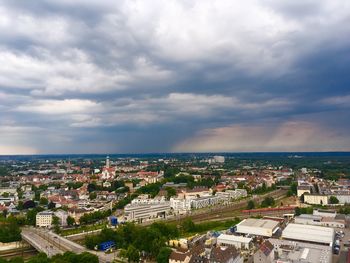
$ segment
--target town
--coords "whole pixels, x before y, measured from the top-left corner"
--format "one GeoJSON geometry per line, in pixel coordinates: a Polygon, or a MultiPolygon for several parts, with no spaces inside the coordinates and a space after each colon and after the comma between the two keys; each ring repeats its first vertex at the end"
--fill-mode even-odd
{"type": "Polygon", "coordinates": [[[30,262],[43,254],[51,259],[68,252],[79,252],[87,254],[99,262],[127,261],[131,262],[150,261],[178,263],[203,262],[346,262],[350,245],[349,219],[347,215],[350,211],[350,182],[348,172],[349,157],[315,157],[286,155],[281,157],[247,156],[205,154],[187,155],[122,156],[87,156],[69,157],[53,156],[25,158],[2,158],[0,164],[1,169],[0,208],[1,212],[0,255],[10,260],[22,255],[30,262]]]}

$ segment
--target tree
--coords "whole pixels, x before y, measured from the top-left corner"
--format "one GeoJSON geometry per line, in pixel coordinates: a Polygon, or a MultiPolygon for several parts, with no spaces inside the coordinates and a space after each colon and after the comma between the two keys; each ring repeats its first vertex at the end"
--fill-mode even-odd
{"type": "Polygon", "coordinates": [[[269,207],[274,205],[275,204],[275,200],[271,197],[265,197],[263,201],[261,203],[261,207],[269,207]]]}
{"type": "Polygon", "coordinates": [[[162,247],[159,252],[157,258],[157,262],[160,263],[168,263],[169,261],[169,257],[172,251],[170,248],[166,247],[162,247]]]}
{"type": "Polygon", "coordinates": [[[21,230],[18,225],[17,222],[12,220],[6,219],[6,221],[1,224],[0,231],[0,242],[6,243],[11,242],[17,241],[21,240],[21,230]]]}
{"type": "Polygon", "coordinates": [[[140,254],[138,249],[136,249],[133,245],[129,245],[127,250],[126,253],[127,259],[128,257],[128,262],[139,262],[140,258],[140,254]]]}
{"type": "Polygon", "coordinates": [[[92,183],[88,184],[88,187],[87,188],[89,193],[90,193],[97,190],[97,188],[96,184],[92,183]]]}
{"type": "Polygon", "coordinates": [[[50,210],[56,207],[56,204],[54,202],[50,201],[48,204],[48,209],[50,209],[50,210]]]}
{"type": "Polygon", "coordinates": [[[72,226],[76,224],[74,223],[76,223],[74,218],[70,216],[68,216],[67,219],[67,224],[68,226],[72,226]]]}
{"type": "Polygon", "coordinates": [[[329,200],[330,204],[338,204],[339,202],[338,198],[335,196],[330,196],[329,200]]]}
{"type": "Polygon", "coordinates": [[[91,192],[89,195],[89,199],[92,200],[96,199],[97,196],[96,192],[91,192]]]}
{"type": "Polygon", "coordinates": [[[249,200],[247,204],[247,209],[249,209],[250,210],[255,208],[255,204],[253,200],[249,200]]]}
{"type": "Polygon", "coordinates": [[[57,216],[53,216],[52,223],[54,226],[54,231],[55,233],[59,233],[60,231],[60,221],[58,217],[57,216]]]}
{"type": "Polygon", "coordinates": [[[98,263],[99,261],[97,256],[92,254],[88,252],[84,252],[80,254],[78,258],[78,263],[88,263],[86,262],[93,263],[98,263]]]}
{"type": "Polygon", "coordinates": [[[5,192],[2,194],[2,197],[6,198],[9,197],[9,193],[5,192]]]}
{"type": "Polygon", "coordinates": [[[167,199],[169,200],[172,196],[176,196],[177,194],[176,190],[174,188],[170,187],[166,187],[167,195],[167,199]]]}
{"type": "Polygon", "coordinates": [[[36,206],[35,202],[33,200],[30,200],[26,201],[23,205],[23,207],[24,209],[35,208],[36,206]]]}
{"type": "Polygon", "coordinates": [[[24,263],[24,259],[20,257],[15,257],[10,259],[6,262],[11,263],[24,263]]]}
{"type": "Polygon", "coordinates": [[[41,197],[39,203],[41,205],[48,205],[48,199],[44,197],[41,197]]]}
{"type": "Polygon", "coordinates": [[[182,223],[181,225],[184,232],[195,232],[195,224],[192,220],[191,218],[186,218],[182,223]]]}

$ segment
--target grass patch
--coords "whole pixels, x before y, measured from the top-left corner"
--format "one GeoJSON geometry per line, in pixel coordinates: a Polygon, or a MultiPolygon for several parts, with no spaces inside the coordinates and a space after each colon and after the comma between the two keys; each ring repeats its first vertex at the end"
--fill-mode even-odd
{"type": "Polygon", "coordinates": [[[67,229],[61,230],[61,235],[63,236],[67,236],[81,233],[91,231],[102,229],[106,227],[108,225],[105,223],[101,224],[93,225],[86,225],[71,229],[67,229]]]}

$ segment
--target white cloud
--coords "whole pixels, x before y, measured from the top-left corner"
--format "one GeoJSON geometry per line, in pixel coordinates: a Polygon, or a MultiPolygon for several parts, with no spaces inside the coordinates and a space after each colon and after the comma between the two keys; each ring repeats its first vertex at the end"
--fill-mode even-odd
{"type": "Polygon", "coordinates": [[[211,129],[207,129],[200,131],[194,136],[185,140],[174,147],[172,151],[179,152],[187,152],[196,151],[200,152],[221,151],[235,152],[264,151],[350,151],[350,143],[347,136],[343,134],[339,134],[334,130],[320,126],[320,124],[314,122],[298,121],[287,121],[280,123],[271,123],[244,125],[235,125],[211,129]]]}
{"type": "Polygon", "coordinates": [[[30,104],[18,106],[14,111],[28,112],[44,114],[59,114],[57,115],[68,114],[80,113],[89,112],[98,112],[102,110],[102,105],[95,102],[89,100],[73,99],[65,99],[63,100],[42,100],[34,101],[30,104]]]}

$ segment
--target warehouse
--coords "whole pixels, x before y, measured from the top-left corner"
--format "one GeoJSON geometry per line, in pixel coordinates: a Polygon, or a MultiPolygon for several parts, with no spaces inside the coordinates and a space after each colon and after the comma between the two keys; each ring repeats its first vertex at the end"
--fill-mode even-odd
{"type": "Polygon", "coordinates": [[[261,219],[257,219],[249,218],[247,219],[246,219],[241,222],[236,226],[237,228],[236,232],[238,233],[252,235],[270,237],[279,229],[279,222],[273,221],[274,220],[261,219]]]}
{"type": "Polygon", "coordinates": [[[225,234],[221,234],[217,239],[217,244],[223,246],[233,246],[238,249],[249,249],[251,244],[252,244],[252,238],[249,238],[241,236],[229,235],[225,234]]]}
{"type": "Polygon", "coordinates": [[[291,240],[304,241],[317,244],[320,244],[332,246],[334,240],[335,234],[335,232],[333,228],[317,226],[296,224],[291,223],[287,225],[287,226],[282,233],[282,238],[291,240]]]}
{"type": "Polygon", "coordinates": [[[322,226],[340,228],[345,228],[346,223],[345,218],[345,216],[341,215],[337,215],[337,218],[325,217],[317,215],[301,214],[300,216],[296,216],[295,219],[295,223],[299,224],[312,225],[322,226]]]}

